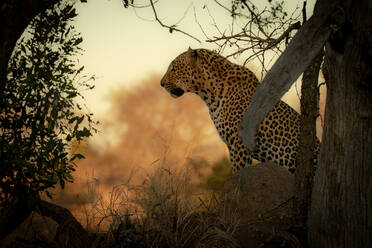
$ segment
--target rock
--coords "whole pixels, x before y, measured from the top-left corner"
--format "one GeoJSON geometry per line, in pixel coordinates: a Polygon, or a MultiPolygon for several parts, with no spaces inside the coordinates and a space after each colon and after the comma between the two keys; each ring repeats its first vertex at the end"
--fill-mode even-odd
{"type": "Polygon", "coordinates": [[[294,176],[287,169],[271,163],[262,163],[257,165],[244,168],[234,175],[230,176],[222,190],[220,212],[229,215],[234,216],[239,219],[239,227],[236,233],[237,238],[240,242],[242,247],[256,247],[261,246],[275,239],[282,238],[287,241],[296,238],[285,231],[294,224],[292,205],[294,193],[294,176]]]}
{"type": "Polygon", "coordinates": [[[0,247],[35,247],[37,243],[38,247],[51,247],[58,225],[55,221],[50,218],[41,215],[35,212],[32,212],[21,225],[0,242],[0,247]]]}

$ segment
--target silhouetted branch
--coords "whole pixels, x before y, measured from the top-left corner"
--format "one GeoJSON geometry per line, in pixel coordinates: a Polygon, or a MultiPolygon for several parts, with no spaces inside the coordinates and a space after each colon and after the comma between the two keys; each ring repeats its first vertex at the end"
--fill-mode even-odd
{"type": "Polygon", "coordinates": [[[259,9],[251,1],[234,1],[232,7],[226,6],[217,0],[213,0],[216,4],[228,12],[232,18],[232,23],[229,27],[229,29],[219,33],[217,36],[210,37],[205,41],[216,44],[219,48],[218,51],[221,52],[227,47],[231,47],[234,51],[226,55],[227,58],[241,55],[248,52],[248,56],[245,60],[244,65],[253,59],[258,60],[262,66],[261,77],[267,71],[267,67],[280,55],[292,37],[293,31],[298,30],[301,24],[298,18],[300,13],[298,7],[289,15],[282,9],[284,4],[274,5],[269,5],[263,9],[259,9]],[[265,59],[267,52],[274,53],[269,55],[274,59],[265,59]]]}
{"type": "Polygon", "coordinates": [[[153,9],[154,16],[156,21],[163,27],[168,28],[170,33],[172,33],[174,31],[179,32],[201,43],[201,41],[199,39],[192,35],[177,28],[176,29],[176,25],[172,25],[170,26],[163,23],[158,17],[156,9],[154,5],[154,1],[152,0],[150,0],[152,11],[153,9]]]}

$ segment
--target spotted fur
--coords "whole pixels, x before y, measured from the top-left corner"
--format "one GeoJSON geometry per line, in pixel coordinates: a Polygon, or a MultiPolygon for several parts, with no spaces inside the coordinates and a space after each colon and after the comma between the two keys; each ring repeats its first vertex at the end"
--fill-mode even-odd
{"type": "Polygon", "coordinates": [[[186,92],[190,92],[199,95],[209,108],[210,115],[220,136],[224,143],[228,146],[231,164],[233,173],[246,166],[252,164],[252,159],[256,159],[262,162],[270,161],[283,166],[287,167],[290,171],[294,171],[298,144],[299,140],[300,117],[298,113],[288,105],[282,101],[278,103],[259,126],[256,138],[256,150],[251,152],[244,146],[238,132],[239,126],[244,114],[259,83],[256,77],[249,69],[232,63],[218,54],[214,52],[204,49],[200,49],[194,50],[190,49],[183,53],[171,62],[167,71],[161,81],[161,86],[165,88],[173,97],[179,97],[186,92]]]}

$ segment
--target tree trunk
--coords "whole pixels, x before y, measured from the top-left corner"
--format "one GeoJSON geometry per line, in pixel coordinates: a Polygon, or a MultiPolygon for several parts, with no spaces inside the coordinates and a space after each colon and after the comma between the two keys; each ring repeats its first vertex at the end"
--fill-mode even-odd
{"type": "Polygon", "coordinates": [[[43,200],[40,200],[37,206],[36,210],[43,216],[49,217],[58,223],[58,226],[54,240],[54,242],[58,247],[83,248],[88,248],[92,244],[94,237],[88,233],[78,221],[74,217],[69,210],[63,207],[47,202],[43,200]]]}
{"type": "Polygon", "coordinates": [[[6,203],[2,203],[0,210],[0,240],[4,238],[20,225],[30,214],[34,210],[35,206],[40,199],[38,194],[33,193],[29,193],[28,190],[20,190],[16,197],[11,198],[6,203]]]}
{"type": "Polygon", "coordinates": [[[358,1],[346,1],[344,8],[347,22],[341,29],[332,36],[326,46],[325,60],[327,89],[327,99],[325,117],[325,127],[323,135],[320,158],[315,177],[309,221],[309,237],[310,247],[318,248],[327,247],[372,247],[372,69],[372,14],[372,0],[360,0],[358,1]]]}
{"type": "Polygon", "coordinates": [[[78,221],[74,217],[69,210],[63,207],[41,200],[37,194],[28,193],[20,194],[18,198],[14,198],[9,204],[1,209],[0,222],[0,240],[4,238],[14,230],[29,216],[32,211],[37,211],[40,215],[48,217],[59,223],[54,241],[56,247],[87,248],[92,244],[94,237],[88,233],[78,221]]]}
{"type": "Polygon", "coordinates": [[[312,178],[314,171],[314,151],[318,143],[316,135],[316,120],[319,114],[318,99],[319,101],[318,92],[318,79],[320,67],[323,57],[323,51],[321,51],[313,60],[312,62],[303,73],[302,81],[301,94],[301,132],[296,161],[297,167],[295,177],[295,189],[294,212],[299,226],[306,227],[307,223],[308,211],[310,204],[312,185],[312,178]]]}

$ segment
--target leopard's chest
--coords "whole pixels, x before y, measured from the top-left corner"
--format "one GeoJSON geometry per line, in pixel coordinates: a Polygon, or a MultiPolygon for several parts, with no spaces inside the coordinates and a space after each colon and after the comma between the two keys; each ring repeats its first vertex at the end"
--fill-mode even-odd
{"type": "Polygon", "coordinates": [[[212,120],[219,135],[223,142],[229,146],[233,145],[233,137],[237,136],[238,127],[242,119],[244,109],[240,110],[240,108],[231,108],[231,105],[227,106],[222,103],[217,107],[210,107],[209,110],[210,116],[212,120]]]}
{"type": "Polygon", "coordinates": [[[224,91],[222,96],[217,97],[207,96],[204,100],[208,107],[210,116],[222,141],[230,147],[233,146],[234,141],[238,138],[238,130],[244,113],[248,107],[250,98],[251,98],[248,90],[243,87],[233,87],[231,88],[226,88],[224,91]]]}

